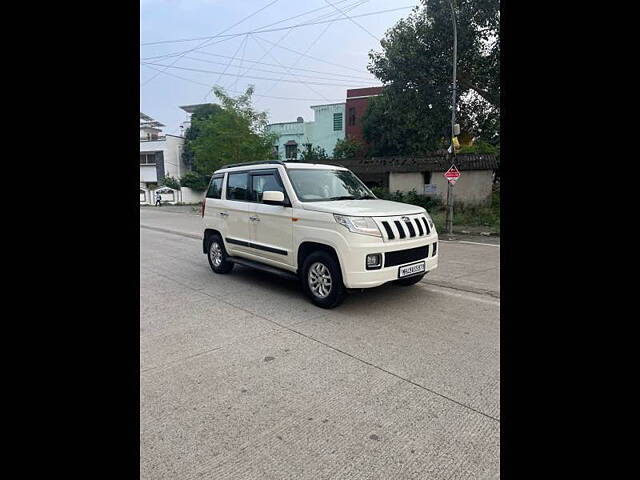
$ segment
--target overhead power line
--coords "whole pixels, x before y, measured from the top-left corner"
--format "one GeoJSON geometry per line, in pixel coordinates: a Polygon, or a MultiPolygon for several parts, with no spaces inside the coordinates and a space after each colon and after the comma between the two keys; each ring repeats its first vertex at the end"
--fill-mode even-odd
{"type": "Polygon", "coordinates": [[[210,40],[212,39],[224,37],[233,37],[242,36],[248,34],[257,34],[273,32],[308,26],[315,25],[337,21],[350,20],[357,18],[381,14],[416,7],[414,5],[372,12],[371,12],[340,19],[327,20],[298,24],[277,28],[256,30],[224,35],[220,34],[215,36],[191,38],[191,39],[170,40],[159,42],[149,42],[139,44],[142,46],[156,45],[162,43],[175,43],[193,41],[204,39],[210,40]]]}
{"type": "Polygon", "coordinates": [[[351,67],[324,60],[317,57],[312,56],[291,48],[278,45],[271,41],[261,37],[258,37],[262,40],[273,45],[278,48],[302,55],[307,58],[315,60],[319,62],[338,67],[354,71],[360,73],[363,71],[351,67]]]}
{"type": "MultiPolygon", "coordinates": [[[[259,60],[264,59],[267,55],[271,55],[271,51],[279,44],[294,30],[288,29],[283,36],[279,38],[275,44],[265,50],[264,54],[261,56],[259,60]]],[[[302,81],[302,80],[289,70],[288,70],[292,76],[297,78],[310,90],[315,94],[325,99],[328,98],[323,94],[315,89],[307,82],[302,81]]],[[[330,12],[319,17],[313,18],[314,21],[326,18],[334,17],[336,13],[330,12]]],[[[355,3],[348,7],[349,10],[362,3],[366,3],[367,0],[363,1],[359,0],[355,3]]],[[[254,68],[250,65],[241,75],[244,76],[254,68]]],[[[274,58],[274,60],[282,66],[278,59],[274,58]]],[[[258,45],[262,48],[262,45],[258,45]]]]}
{"type": "MultiPolygon", "coordinates": [[[[151,42],[146,42],[139,44],[142,46],[159,45],[157,44],[176,43],[194,41],[207,39],[213,37],[209,36],[207,37],[200,37],[184,39],[171,40],[167,40],[151,42]]],[[[270,24],[258,28],[268,28],[274,25],[290,20],[301,17],[317,11],[329,8],[329,6],[321,6],[323,7],[316,8],[297,15],[286,18],[270,24]]],[[[341,0],[335,3],[338,4],[343,3],[350,0],[341,0]]]]}
{"type": "MultiPolygon", "coordinates": [[[[243,75],[207,70],[190,68],[186,67],[182,67],[171,65],[160,64],[149,62],[140,62],[144,65],[151,65],[159,67],[169,68],[202,73],[231,76],[241,76],[243,75]]],[[[353,85],[343,84],[330,83],[316,82],[304,82],[289,80],[280,80],[289,83],[307,83],[315,85],[333,86],[346,87],[350,87],[353,85]]],[[[279,79],[275,78],[271,78],[254,76],[245,76],[248,78],[260,80],[278,81],[279,79]]]]}
{"type": "Polygon", "coordinates": [[[380,39],[373,34],[368,30],[353,19],[355,17],[351,16],[349,16],[342,10],[327,0],[324,1],[331,6],[339,12],[347,19],[349,20],[358,27],[366,33],[372,37],[380,43],[380,39]]]}
{"type": "MultiPolygon", "coordinates": [[[[362,81],[369,82],[373,79],[348,74],[344,74],[332,72],[320,71],[298,67],[287,66],[283,67],[275,63],[263,62],[252,60],[244,59],[243,63],[251,63],[280,68],[288,68],[305,72],[316,73],[322,75],[327,75],[343,77],[347,79],[352,79],[362,81]]],[[[232,59],[233,57],[226,55],[218,54],[202,51],[197,51],[193,54],[198,54],[224,58],[228,59],[232,59]]],[[[201,61],[209,63],[222,65],[222,63],[208,61],[203,59],[197,59],[196,57],[186,56],[184,58],[201,61]]],[[[141,61],[156,60],[161,58],[165,58],[165,56],[154,56],[150,57],[141,58],[141,61]]]]}
{"type": "MultiPolygon", "coordinates": [[[[161,70],[151,66],[143,63],[144,66],[155,71],[168,76],[180,79],[187,82],[203,86],[209,90],[210,86],[209,84],[184,77],[168,72],[164,72],[161,70]]],[[[282,100],[303,101],[323,101],[326,99],[316,98],[310,98],[288,97],[265,95],[254,93],[253,96],[260,97],[270,98],[282,100]]],[[[238,93],[242,94],[246,92],[235,90],[227,90],[229,92],[238,93]]],[[[338,102],[345,99],[330,99],[328,100],[338,102]]]]}
{"type": "MultiPolygon", "coordinates": [[[[371,82],[373,79],[363,79],[343,78],[336,79],[335,77],[331,77],[332,73],[323,72],[324,77],[316,75],[309,75],[298,73],[297,76],[302,77],[320,80],[330,80],[328,81],[339,80],[356,84],[360,84],[364,82],[371,82]]],[[[214,65],[224,66],[228,65],[227,63],[217,62],[190,56],[187,56],[182,57],[186,60],[192,60],[214,65]]],[[[280,75],[287,72],[277,71],[252,67],[251,70],[259,72],[270,73],[280,75]]],[[[231,64],[230,67],[237,68],[241,68],[241,65],[231,64]]],[[[282,66],[279,68],[287,68],[282,66]]],[[[274,64],[277,68],[279,66],[274,64]]],[[[241,77],[244,74],[240,74],[241,77]]]]}
{"type": "MultiPolygon", "coordinates": [[[[271,2],[252,13],[245,17],[226,29],[222,31],[219,35],[226,32],[257,14],[275,3],[280,0],[272,0],[271,2]]],[[[201,43],[197,46],[192,49],[185,52],[185,54],[196,49],[204,47],[211,40],[207,40],[201,43]]],[[[155,75],[143,83],[142,86],[144,86],[157,77],[160,73],[156,73],[155,75]]],[[[182,57],[180,56],[170,65],[175,65],[182,57]]]]}

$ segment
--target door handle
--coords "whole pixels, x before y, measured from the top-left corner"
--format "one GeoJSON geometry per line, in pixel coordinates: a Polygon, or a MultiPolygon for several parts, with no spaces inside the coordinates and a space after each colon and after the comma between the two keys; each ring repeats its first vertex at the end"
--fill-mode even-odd
{"type": "Polygon", "coordinates": [[[219,216],[220,215],[224,217],[227,217],[228,215],[227,213],[223,212],[219,212],[219,216]]]}
{"type": "Polygon", "coordinates": [[[253,216],[248,218],[252,221],[259,221],[261,220],[257,217],[256,217],[253,216]]]}

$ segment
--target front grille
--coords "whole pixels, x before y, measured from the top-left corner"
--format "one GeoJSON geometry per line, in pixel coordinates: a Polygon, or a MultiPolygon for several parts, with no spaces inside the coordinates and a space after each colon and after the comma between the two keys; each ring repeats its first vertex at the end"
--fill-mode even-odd
{"type": "Polygon", "coordinates": [[[381,231],[384,242],[417,238],[426,236],[430,236],[432,232],[426,217],[424,214],[412,214],[414,215],[394,216],[373,218],[381,231]]]}
{"type": "Polygon", "coordinates": [[[387,252],[383,255],[385,256],[384,266],[389,267],[403,264],[427,258],[429,253],[429,245],[421,247],[418,247],[410,249],[387,252]]]}

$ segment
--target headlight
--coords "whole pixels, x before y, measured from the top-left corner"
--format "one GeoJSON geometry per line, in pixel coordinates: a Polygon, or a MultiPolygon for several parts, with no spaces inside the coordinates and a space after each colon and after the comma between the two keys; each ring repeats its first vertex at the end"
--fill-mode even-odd
{"type": "Polygon", "coordinates": [[[424,214],[426,217],[428,221],[429,225],[431,229],[434,229],[434,223],[428,212],[425,212],[424,214]]]}
{"type": "Polygon", "coordinates": [[[378,227],[371,217],[358,217],[346,216],[334,214],[336,222],[346,227],[350,232],[361,234],[382,237],[382,235],[378,227]]]}

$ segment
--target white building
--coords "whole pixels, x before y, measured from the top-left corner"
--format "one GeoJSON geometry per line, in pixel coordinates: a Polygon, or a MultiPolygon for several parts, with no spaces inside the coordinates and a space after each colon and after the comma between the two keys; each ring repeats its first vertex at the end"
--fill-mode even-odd
{"type": "Polygon", "coordinates": [[[305,144],[311,144],[314,148],[318,146],[324,149],[327,155],[331,157],[337,141],[345,138],[345,102],[332,104],[311,106],[314,112],[314,121],[304,122],[302,117],[298,117],[296,122],[273,123],[267,126],[267,132],[278,134],[278,140],[274,147],[280,159],[299,159],[305,144]]]}
{"type": "MultiPolygon", "coordinates": [[[[153,203],[153,192],[159,188],[159,184],[166,175],[179,179],[188,169],[182,161],[182,150],[185,139],[181,136],[171,135],[162,133],[163,124],[140,112],[140,203],[153,203]]],[[[180,201],[178,193],[168,193],[163,193],[163,201],[176,202],[180,201]]]]}

